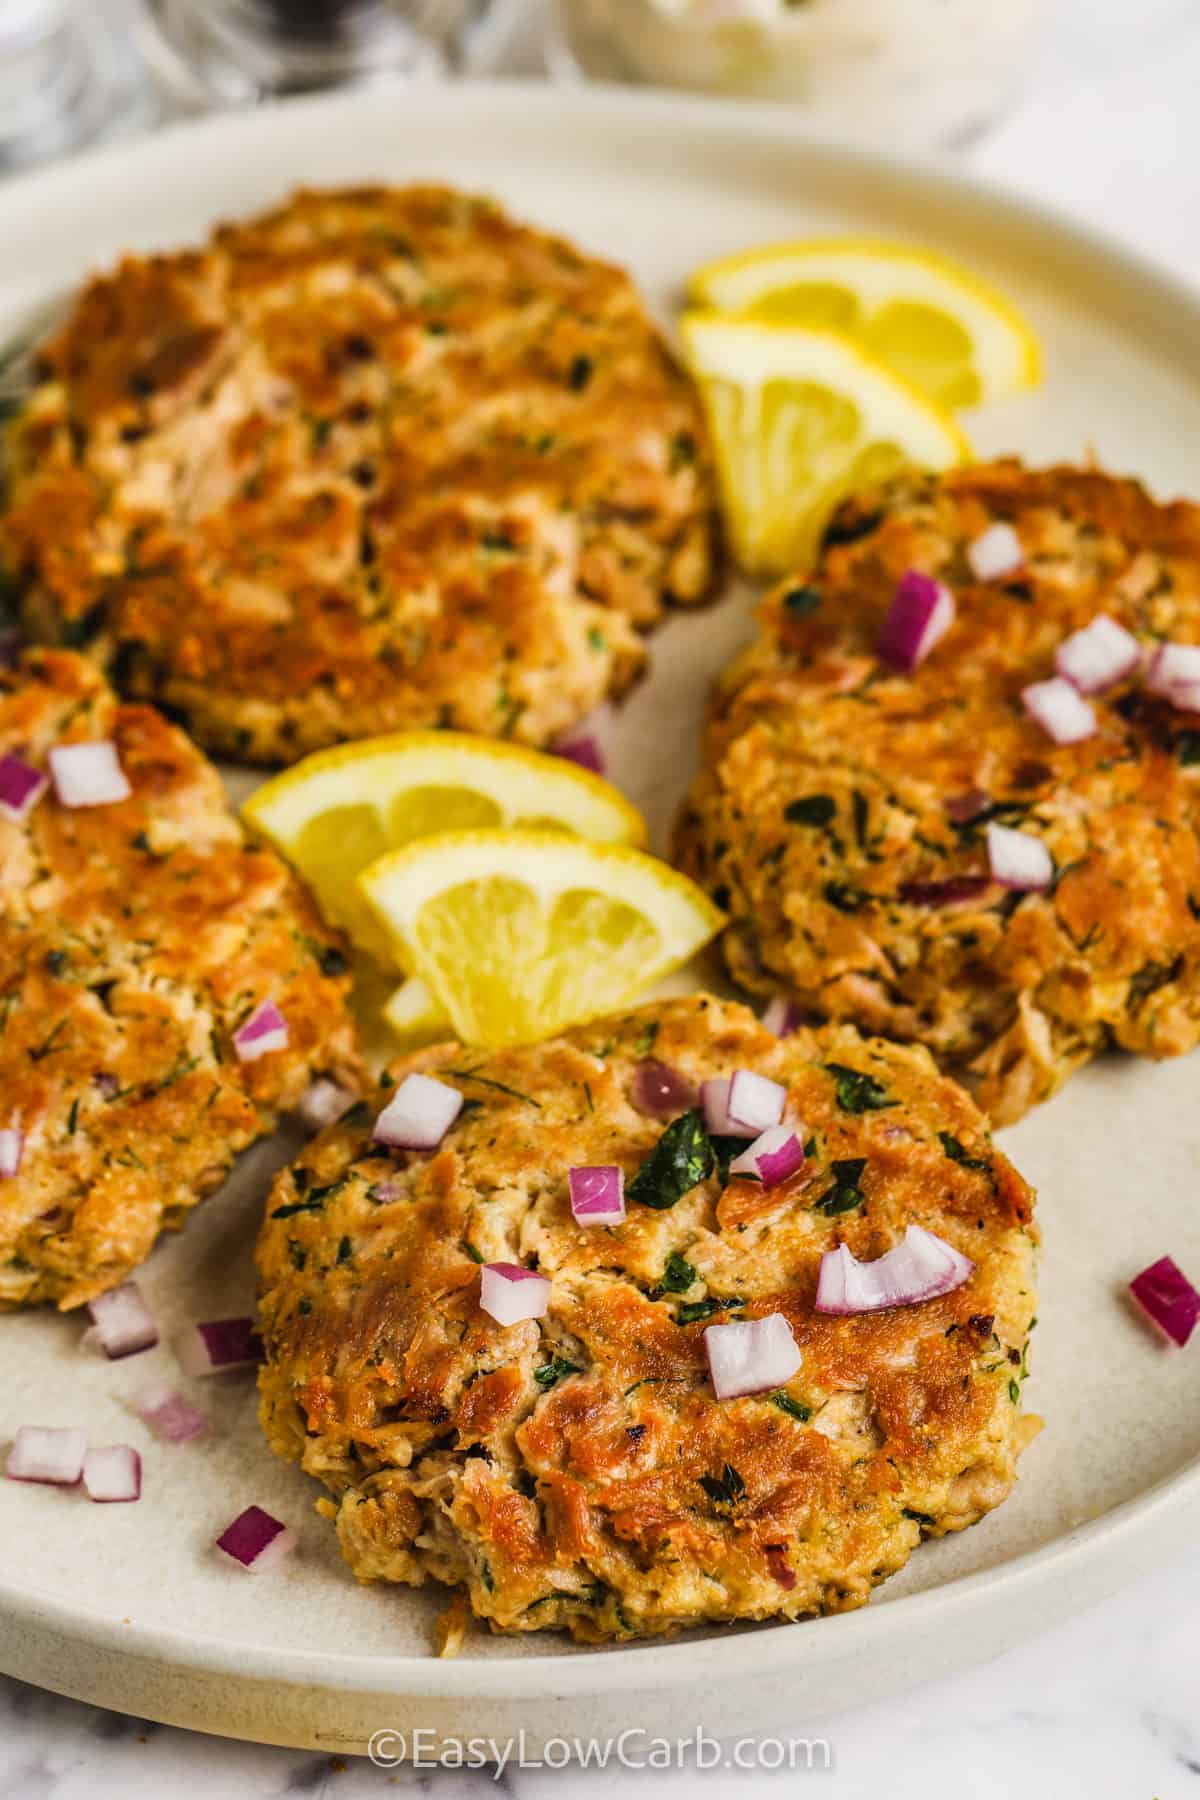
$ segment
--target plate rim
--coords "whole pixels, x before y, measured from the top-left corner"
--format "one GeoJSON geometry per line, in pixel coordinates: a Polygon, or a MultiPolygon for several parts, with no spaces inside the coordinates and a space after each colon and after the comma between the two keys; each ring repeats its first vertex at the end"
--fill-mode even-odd
{"type": "MultiPolygon", "coordinates": [[[[849,1654],[860,1642],[914,1632],[936,1613],[960,1618],[1024,1587],[1039,1589],[1087,1565],[1123,1563],[1129,1579],[1137,1572],[1136,1547],[1165,1534],[1192,1509],[1200,1521],[1199,1455],[1103,1514],[1031,1550],[917,1593],[822,1618],[816,1635],[783,1621],[686,1637],[564,1653],[558,1636],[530,1634],[538,1650],[528,1657],[440,1659],[431,1654],[375,1654],[248,1644],[157,1625],[130,1624],[39,1590],[0,1581],[5,1634],[54,1630],[95,1651],[140,1656],[176,1669],[273,1681],[290,1688],[311,1688],[432,1698],[526,1699],[552,1669],[555,1696],[582,1699],[638,1688],[650,1673],[657,1688],[677,1689],[721,1668],[736,1643],[739,1679],[807,1661],[827,1649],[849,1654]]],[[[529,122],[532,113],[569,119],[580,113],[674,123],[798,153],[882,184],[978,206],[1017,230],[1055,238],[1061,254],[1136,283],[1142,296],[1200,337],[1200,289],[1106,227],[1085,222],[1062,207],[1006,186],[994,177],[929,155],[864,146],[815,129],[784,105],[597,84],[569,88],[546,81],[391,84],[357,93],[298,97],[256,109],[189,119],[18,175],[0,187],[0,228],[25,207],[58,206],[82,185],[103,192],[127,174],[139,179],[221,136],[241,143],[249,156],[256,140],[282,137],[351,112],[369,144],[383,143],[397,95],[404,98],[403,132],[444,106],[447,91],[472,112],[529,122]]]]}

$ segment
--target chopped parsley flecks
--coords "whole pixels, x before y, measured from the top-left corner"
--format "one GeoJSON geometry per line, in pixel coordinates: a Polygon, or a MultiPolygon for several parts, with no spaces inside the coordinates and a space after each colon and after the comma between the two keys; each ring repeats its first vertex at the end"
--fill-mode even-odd
{"type": "Polygon", "coordinates": [[[876,897],[866,891],[849,884],[830,880],[824,885],[823,894],[828,903],[837,910],[847,914],[856,913],[876,897]]]}
{"type": "Polygon", "coordinates": [[[699,1478],[699,1484],[715,1505],[732,1509],[745,1494],[745,1482],[736,1468],[726,1461],[721,1476],[704,1475],[699,1478]]]}
{"type": "Polygon", "coordinates": [[[659,1284],[659,1292],[667,1294],[679,1294],[687,1292],[698,1278],[696,1269],[678,1251],[672,1251],[666,1261],[663,1275],[659,1284]]]}
{"type": "Polygon", "coordinates": [[[819,590],[809,585],[799,585],[791,588],[784,594],[782,604],[786,611],[794,617],[808,616],[822,604],[822,596],[819,590]]]}
{"type": "Polygon", "coordinates": [[[737,1310],[744,1306],[745,1302],[741,1297],[733,1296],[725,1297],[710,1295],[698,1301],[681,1303],[677,1309],[676,1322],[683,1327],[708,1318],[719,1312],[737,1310]]]}
{"type": "Polygon", "coordinates": [[[571,1374],[581,1372],[580,1366],[566,1359],[552,1356],[544,1363],[533,1370],[535,1382],[544,1390],[548,1390],[555,1386],[560,1379],[571,1374]]]}
{"type": "Polygon", "coordinates": [[[833,1184],[815,1204],[815,1210],[829,1217],[837,1216],[863,1204],[865,1199],[860,1186],[861,1178],[867,1165],[867,1159],[863,1158],[835,1160],[832,1165],[833,1184]]]}
{"type": "Polygon", "coordinates": [[[628,1192],[630,1200],[657,1210],[668,1210],[712,1173],[716,1165],[714,1151],[706,1132],[701,1114],[694,1109],[681,1115],[667,1126],[654,1149],[630,1184],[628,1192]]]}
{"type": "Polygon", "coordinates": [[[967,1169],[986,1174],[991,1174],[991,1162],[986,1158],[972,1157],[958,1138],[947,1132],[938,1132],[938,1137],[946,1156],[952,1161],[967,1169]]]}
{"type": "Polygon", "coordinates": [[[777,1390],[769,1395],[770,1402],[785,1414],[801,1423],[807,1423],[812,1415],[812,1408],[794,1399],[783,1390],[777,1390]]]}
{"type": "Polygon", "coordinates": [[[824,1064],[826,1071],[835,1078],[837,1106],[844,1112],[856,1114],[888,1109],[897,1103],[888,1097],[888,1091],[878,1079],[867,1073],[839,1063],[824,1064]]]}
{"type": "Polygon", "coordinates": [[[830,823],[837,813],[836,803],[829,794],[818,793],[796,799],[788,803],[784,810],[784,816],[788,823],[823,827],[830,823]]]}

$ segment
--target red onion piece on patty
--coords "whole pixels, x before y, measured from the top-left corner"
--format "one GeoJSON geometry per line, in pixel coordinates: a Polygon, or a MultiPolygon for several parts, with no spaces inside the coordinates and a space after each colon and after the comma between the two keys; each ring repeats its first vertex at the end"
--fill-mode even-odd
{"type": "Polygon", "coordinates": [[[157,1324],[146,1303],[136,1282],[129,1281],[89,1301],[88,1308],[100,1345],[110,1359],[115,1360],[153,1348],[160,1341],[157,1324]]]}
{"type": "Polygon", "coordinates": [[[773,1188],[788,1180],[802,1168],[805,1160],[803,1145],[797,1130],[787,1125],[782,1124],[766,1129],[749,1147],[730,1162],[729,1171],[731,1175],[759,1179],[765,1188],[773,1188]]]}
{"type": "Polygon", "coordinates": [[[120,764],[115,745],[107,740],[55,746],[48,753],[50,772],[58,799],[63,806],[74,809],[119,803],[131,797],[132,788],[120,764]]]}
{"type": "Polygon", "coordinates": [[[412,1073],[405,1077],[388,1104],[378,1116],[373,1129],[373,1140],[390,1147],[416,1151],[436,1149],[462,1109],[463,1097],[459,1091],[445,1083],[418,1073],[412,1073]]]}
{"type": "Polygon", "coordinates": [[[1200,1318],[1200,1294],[1171,1257],[1163,1257],[1145,1269],[1130,1282],[1130,1291],[1134,1299],[1149,1318],[1175,1345],[1182,1347],[1187,1344],[1200,1318]]]}
{"type": "Polygon", "coordinates": [[[5,1472],[8,1479],[59,1486],[73,1486],[80,1481],[87,1447],[86,1433],[82,1429],[23,1426],[18,1429],[8,1459],[5,1472]]]}
{"type": "Polygon", "coordinates": [[[524,1320],[542,1318],[548,1309],[551,1285],[549,1278],[521,1265],[506,1263],[491,1263],[482,1267],[480,1302],[481,1308],[502,1325],[508,1326],[524,1320]]]}
{"type": "Polygon", "coordinates": [[[1192,711],[1200,709],[1200,645],[1165,642],[1157,648],[1150,663],[1146,680],[1149,689],[1183,710],[1192,711]]]}
{"type": "Polygon", "coordinates": [[[728,1114],[738,1127],[759,1133],[781,1122],[787,1097],[787,1089],[780,1084],[749,1070],[736,1070],[731,1079],[727,1102],[728,1114]]]}
{"type": "Polygon", "coordinates": [[[11,752],[0,756],[0,815],[16,822],[23,822],[49,785],[49,778],[44,772],[31,766],[11,752]]]}
{"type": "Polygon", "coordinates": [[[311,1084],[298,1104],[297,1115],[304,1126],[311,1131],[320,1132],[338,1121],[354,1105],[354,1096],[332,1080],[322,1077],[311,1084]]]}
{"type": "Polygon", "coordinates": [[[696,1101],[696,1088],[682,1073],[661,1062],[651,1059],[640,1063],[635,1071],[631,1091],[633,1102],[638,1109],[649,1116],[659,1118],[670,1118],[692,1107],[696,1101]]]}
{"type": "Polygon", "coordinates": [[[268,1000],[258,1006],[234,1033],[233,1040],[236,1055],[241,1062],[248,1063],[256,1061],[265,1055],[288,1047],[289,1035],[286,1020],[274,1001],[268,1000]]]}
{"type": "Polygon", "coordinates": [[[903,1240],[881,1257],[871,1262],[859,1262],[845,1245],[822,1254],[815,1308],[821,1314],[850,1315],[923,1302],[957,1289],[969,1278],[976,1265],[938,1236],[915,1225],[908,1226],[903,1240]]]}
{"type": "Polygon", "coordinates": [[[274,1566],[295,1548],[296,1535],[280,1521],[257,1506],[251,1506],[241,1513],[216,1540],[216,1546],[245,1571],[261,1572],[274,1566]]]}
{"type": "Polygon", "coordinates": [[[956,609],[953,596],[943,584],[917,570],[909,570],[900,580],[880,633],[878,651],[882,659],[902,671],[913,672],[953,625],[956,609]]]}
{"type": "Polygon", "coordinates": [[[1106,615],[1099,615],[1087,626],[1070,635],[1058,648],[1055,658],[1056,672],[1085,694],[1101,693],[1133,674],[1141,662],[1141,648],[1137,639],[1121,625],[1106,615]]]}
{"type": "Polygon", "coordinates": [[[928,881],[911,881],[900,884],[899,898],[907,904],[932,907],[948,906],[973,901],[986,893],[991,885],[991,876],[966,874],[960,876],[928,881]]]}
{"type": "Polygon", "coordinates": [[[700,1096],[706,1130],[710,1135],[742,1137],[748,1140],[758,1135],[754,1127],[746,1127],[733,1120],[728,1111],[728,1101],[732,1078],[712,1078],[701,1083],[700,1096]]]}
{"type": "Polygon", "coordinates": [[[615,1225],[622,1222],[626,1215],[623,1171],[617,1166],[577,1166],[569,1169],[568,1176],[571,1210],[576,1221],[581,1224],[615,1225]]]}
{"type": "Polygon", "coordinates": [[[705,1351],[714,1390],[718,1401],[771,1390],[784,1385],[797,1373],[802,1359],[787,1319],[775,1312],[761,1318],[708,1326],[703,1334],[705,1351]]]}
{"type": "Polygon", "coordinates": [[[116,1445],[89,1449],[84,1458],[82,1470],[83,1484],[91,1500],[100,1503],[134,1502],[140,1499],[142,1484],[142,1463],[138,1451],[130,1445],[116,1445]]]}
{"type": "Polygon", "coordinates": [[[1022,699],[1028,713],[1057,744],[1065,746],[1084,741],[1097,731],[1097,720],[1093,707],[1069,681],[1058,676],[1028,685],[1022,691],[1022,699]]]}
{"type": "Polygon", "coordinates": [[[763,1028],[782,1038],[792,1035],[800,1029],[804,1022],[802,1009],[784,994],[775,994],[764,1010],[761,1020],[763,1028]]]}
{"type": "Polygon", "coordinates": [[[14,1178],[20,1171],[24,1148],[24,1135],[18,1127],[0,1128],[0,1178],[14,1178]]]}
{"type": "Polygon", "coordinates": [[[996,580],[1013,573],[1023,565],[1025,559],[1020,540],[1013,526],[1006,521],[997,521],[985,529],[966,549],[966,559],[973,575],[980,582],[996,580]]]}

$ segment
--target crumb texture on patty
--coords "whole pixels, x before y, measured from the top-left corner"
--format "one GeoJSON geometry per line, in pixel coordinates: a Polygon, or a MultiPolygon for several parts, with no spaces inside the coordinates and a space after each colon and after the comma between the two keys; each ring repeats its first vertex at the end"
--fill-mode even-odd
{"type": "Polygon", "coordinates": [[[703,598],[713,577],[716,494],[698,403],[623,272],[511,220],[494,204],[438,187],[302,192],[266,217],[218,228],[204,249],[127,259],[85,288],[66,327],[40,352],[37,388],[11,431],[13,482],[0,548],[33,635],[88,650],[109,665],[119,688],[178,708],[206,747],[250,761],[287,761],[329,743],[387,730],[444,725],[543,744],[637,675],[645,656],[640,632],[658,619],[665,601],[703,598]]]}
{"type": "Polygon", "coordinates": [[[374,1146],[370,1125],[389,1088],[314,1142],[271,1193],[259,1247],[263,1425],[274,1449],[325,1483],[344,1555],[360,1579],[422,1584],[429,1577],[465,1590],[474,1613],[501,1631],[565,1628],[586,1642],[661,1632],[696,1623],[804,1616],[855,1607],[904,1562],[921,1537],[968,1527],[1007,1496],[1031,1422],[1019,1411],[1025,1349],[1034,1311],[1032,1192],[991,1142],[978,1109],[923,1051],[865,1040],[848,1027],[776,1039],[742,1007],[701,996],[653,1005],[576,1029],[540,1046],[486,1054],[444,1045],[409,1061],[460,1089],[467,1104],[436,1153],[416,1155],[374,1146]],[[632,1178],[667,1129],[631,1097],[639,1064],[652,1056],[695,1082],[746,1066],[784,1084],[810,1149],[804,1169],[778,1190],[712,1173],[662,1211],[630,1198],[626,1223],[614,1228],[577,1226],[567,1198],[571,1165],[617,1164],[632,1178]],[[819,1317],[813,1308],[821,1252],[843,1242],[865,1260],[889,1250],[912,1221],[932,1229],[975,1261],[976,1271],[958,1291],[920,1305],[855,1317],[819,1317]],[[804,1360],[786,1390],[718,1403],[705,1370],[705,1326],[777,1312],[786,1316],[804,1360]],[[480,1261],[534,1265],[552,1281],[548,1315],[504,1329],[480,1309],[480,1261]]]}
{"type": "Polygon", "coordinates": [[[48,1300],[72,1308],[121,1281],[146,1258],[157,1236],[223,1181],[236,1153],[267,1132],[319,1074],[360,1086],[362,1078],[341,946],[274,852],[247,844],[215,771],[176,728],[147,706],[119,704],[92,664],[75,654],[44,650],[0,675],[0,748],[44,770],[53,745],[111,740],[133,792],[123,803],[70,810],[48,789],[22,823],[0,817],[0,1080],[5,1116],[25,1136],[19,1173],[0,1182],[0,1308],[48,1300]],[[289,1046],[245,1064],[237,1059],[232,1034],[267,999],[284,1013],[289,1046]]]}
{"type": "Polygon", "coordinates": [[[772,594],[762,610],[762,635],[722,682],[709,717],[704,766],[678,824],[677,858],[732,914],[723,945],[734,978],[752,992],[786,991],[814,1014],[929,1047],[944,1066],[967,1081],[995,1123],[1009,1123],[1050,1094],[1074,1068],[1110,1044],[1155,1058],[1176,1055],[1200,1043],[1200,719],[1174,710],[1133,678],[1093,700],[1100,729],[1087,741],[1059,747],[1025,711],[1020,690],[1053,674],[1056,646],[1102,613],[1122,623],[1150,650],[1160,638],[1200,642],[1200,507],[1157,504],[1135,483],[1088,470],[1029,471],[1007,460],[934,478],[911,475],[847,504],[833,522],[815,569],[772,594]],[[888,671],[875,648],[899,576],[913,567],[947,582],[958,602],[955,625],[912,676],[888,671]],[[1009,892],[990,879],[985,827],[991,820],[1037,836],[1052,852],[1056,875],[1048,892],[1009,892]],[[994,521],[1012,522],[1026,556],[1020,570],[986,583],[971,575],[966,549],[994,521]]]}

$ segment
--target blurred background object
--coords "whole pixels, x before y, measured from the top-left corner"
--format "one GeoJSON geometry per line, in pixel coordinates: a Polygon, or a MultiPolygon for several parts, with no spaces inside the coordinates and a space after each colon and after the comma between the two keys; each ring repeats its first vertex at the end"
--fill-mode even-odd
{"type": "Polygon", "coordinates": [[[115,129],[134,129],[148,121],[150,109],[128,33],[129,19],[122,7],[70,0],[0,0],[0,173],[67,152],[115,129]]]}
{"type": "Polygon", "coordinates": [[[997,118],[1014,102],[1031,63],[1046,0],[554,0],[550,59],[555,71],[795,103],[816,124],[846,135],[922,148],[966,140],[997,118]]]}

